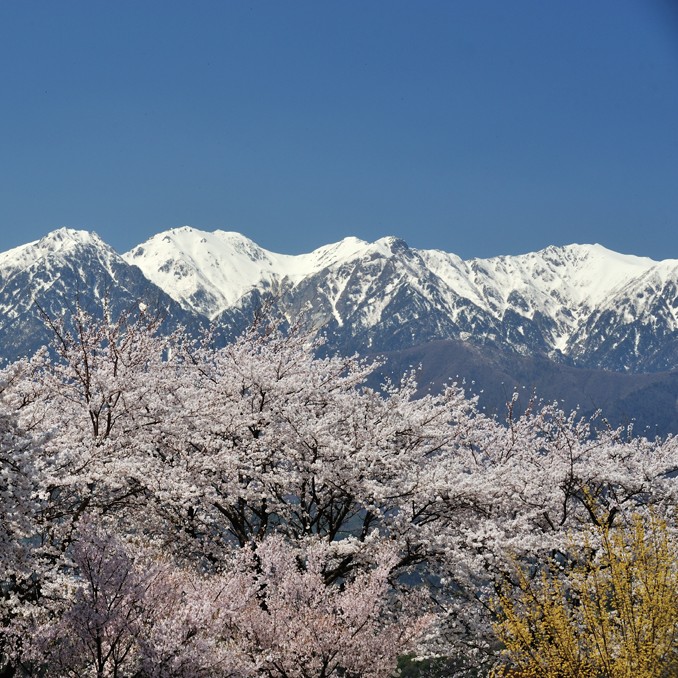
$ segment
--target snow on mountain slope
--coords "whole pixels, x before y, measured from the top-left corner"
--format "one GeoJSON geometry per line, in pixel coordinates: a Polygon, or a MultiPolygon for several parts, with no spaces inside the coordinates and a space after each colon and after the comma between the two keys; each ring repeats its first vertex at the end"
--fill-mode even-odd
{"type": "Polygon", "coordinates": [[[678,293],[676,288],[678,283],[678,260],[668,259],[660,262],[653,262],[652,266],[644,271],[639,275],[625,281],[614,289],[603,301],[598,306],[617,308],[624,322],[634,322],[639,321],[654,323],[661,319],[678,327],[678,293]],[[657,312],[661,307],[661,313],[657,312]]]}
{"type": "Polygon", "coordinates": [[[337,243],[324,246],[307,254],[295,255],[277,254],[264,249],[239,233],[218,230],[211,233],[185,226],[158,234],[122,256],[128,263],[138,266],[147,278],[163,289],[184,307],[211,318],[233,305],[245,294],[254,288],[276,291],[283,281],[293,284],[324,269],[364,253],[371,248],[384,249],[384,243],[370,244],[357,238],[349,237],[337,243]]]}
{"type": "Polygon", "coordinates": [[[254,286],[272,284],[277,277],[277,262],[264,250],[248,239],[238,234],[219,231],[209,233],[186,227],[182,227],[158,234],[122,256],[128,263],[138,266],[146,277],[164,290],[184,307],[192,309],[211,318],[226,307],[234,304],[245,291],[254,286]]]}
{"type": "Polygon", "coordinates": [[[420,257],[401,240],[389,236],[370,244],[366,244],[351,257],[338,258],[328,266],[296,282],[287,290],[296,311],[301,312],[303,308],[309,308],[321,320],[332,320],[337,328],[345,326],[366,329],[396,321],[403,325],[406,321],[423,320],[424,315],[446,314],[449,309],[439,283],[420,257]]]}
{"type": "MultiPolygon", "coordinates": [[[[30,308],[36,299],[54,286],[60,288],[66,276],[70,279],[90,280],[91,271],[95,266],[106,272],[108,279],[116,282],[116,263],[123,263],[119,255],[94,233],[66,228],[61,228],[36,241],[18,247],[0,254],[0,316],[4,319],[17,317],[30,308]]],[[[98,285],[93,288],[91,283],[82,290],[74,289],[70,291],[71,302],[80,291],[89,295],[98,294],[102,297],[106,292],[98,285]]]]}
{"type": "Polygon", "coordinates": [[[105,304],[115,314],[133,310],[141,304],[151,312],[159,314],[163,319],[163,328],[170,329],[181,325],[190,328],[199,326],[203,321],[183,311],[169,296],[143,276],[138,268],[127,264],[113,249],[93,233],[63,228],[49,234],[43,238],[0,254],[0,354],[2,358],[11,359],[30,354],[53,339],[52,333],[44,322],[44,314],[53,319],[70,316],[78,305],[92,313],[100,315],[105,304]]]}
{"type": "Polygon", "coordinates": [[[598,245],[573,245],[561,247],[550,247],[537,252],[514,256],[503,256],[487,259],[476,259],[469,261],[470,279],[485,302],[484,306],[489,311],[501,316],[509,309],[516,310],[522,315],[533,319],[537,313],[552,319],[554,324],[547,340],[555,349],[564,350],[570,337],[584,318],[618,287],[651,268],[656,262],[650,259],[619,254],[598,245]]]}
{"type": "Polygon", "coordinates": [[[269,252],[239,233],[220,231],[210,233],[184,226],[158,234],[121,257],[93,233],[62,228],[42,239],[0,254],[0,330],[29,310],[37,298],[46,298],[54,309],[78,292],[99,300],[116,287],[129,304],[134,297],[163,294],[163,306],[179,304],[172,316],[214,321],[233,332],[243,330],[252,314],[267,296],[289,320],[301,317],[326,333],[340,350],[388,350],[439,339],[460,339],[587,366],[603,366],[613,369],[667,369],[678,366],[678,263],[619,254],[598,245],[568,245],[526,254],[464,261],[456,255],[436,250],[417,250],[390,236],[371,243],[352,237],[298,256],[269,252]]]}
{"type": "Polygon", "coordinates": [[[562,247],[550,247],[537,252],[514,256],[503,256],[487,259],[474,259],[469,262],[472,280],[486,289],[484,296],[491,305],[501,300],[497,307],[510,306],[507,291],[515,291],[523,295],[532,310],[548,311],[554,301],[558,304],[566,303],[573,309],[596,307],[615,288],[649,269],[656,263],[651,259],[619,254],[598,245],[582,245],[575,244],[562,247]]]}
{"type": "Polygon", "coordinates": [[[641,274],[616,287],[583,321],[572,335],[566,351],[577,362],[587,362],[609,369],[621,371],[633,370],[640,361],[646,369],[657,370],[674,369],[678,360],[678,260],[665,260],[655,264],[641,274]]]}
{"type": "Polygon", "coordinates": [[[78,249],[87,248],[93,251],[101,251],[104,255],[101,261],[105,261],[111,257],[119,257],[115,251],[100,238],[96,233],[68,228],[60,228],[48,234],[40,240],[25,244],[0,254],[0,276],[9,276],[14,272],[31,268],[36,268],[51,262],[62,261],[78,249]]]}
{"type": "MultiPolygon", "coordinates": [[[[464,261],[456,255],[436,250],[417,250],[390,236],[370,243],[352,237],[302,255],[283,255],[267,251],[238,233],[218,231],[207,233],[187,226],[161,233],[125,255],[125,260],[140,267],[143,274],[185,307],[213,320],[255,290],[285,299],[292,313],[311,312],[317,325],[352,326],[355,331],[393,322],[426,324],[437,338],[466,337],[481,331],[494,340],[516,344],[524,352],[533,349],[565,353],[573,342],[583,344],[582,328],[599,306],[630,282],[653,270],[658,264],[651,259],[615,253],[599,245],[569,245],[521,255],[464,261]]],[[[416,336],[416,329],[406,331],[416,336]]]]}

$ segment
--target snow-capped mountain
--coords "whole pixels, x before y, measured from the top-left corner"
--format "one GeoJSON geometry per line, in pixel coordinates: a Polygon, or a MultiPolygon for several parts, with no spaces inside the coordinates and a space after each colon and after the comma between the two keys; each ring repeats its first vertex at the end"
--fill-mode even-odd
{"type": "MultiPolygon", "coordinates": [[[[547,335],[547,343],[555,349],[566,351],[569,338],[579,325],[616,287],[650,268],[655,263],[650,259],[617,254],[599,245],[570,245],[563,247],[550,247],[538,252],[521,255],[471,260],[467,267],[467,277],[472,283],[471,292],[477,295],[478,303],[498,318],[513,310],[522,316],[532,319],[538,314],[553,321],[552,331],[547,335]]],[[[448,279],[451,287],[456,288],[456,278],[449,280],[449,267],[437,267],[440,276],[448,279]]],[[[433,259],[430,252],[422,252],[433,267],[440,259],[433,259]]]]}
{"type": "Polygon", "coordinates": [[[325,332],[332,350],[377,352],[397,350],[436,340],[457,340],[529,356],[542,356],[565,364],[625,371],[654,371],[678,368],[678,260],[659,261],[615,253],[599,245],[570,245],[522,255],[468,260],[437,250],[417,250],[391,236],[370,243],[352,237],[299,256],[269,252],[238,233],[181,227],[157,235],[121,256],[94,234],[63,228],[40,240],[0,254],[0,337],[3,354],[10,358],[29,351],[44,335],[39,309],[56,316],[76,300],[95,305],[107,296],[118,309],[141,302],[161,311],[170,324],[211,322],[226,335],[243,330],[263,303],[294,321],[300,319],[325,332]]]}
{"type": "Polygon", "coordinates": [[[599,245],[573,245],[547,248],[536,253],[464,261],[453,254],[435,250],[415,250],[396,238],[383,238],[371,244],[353,237],[300,256],[274,254],[260,247],[240,234],[217,231],[209,234],[186,226],[159,234],[123,256],[186,309],[237,331],[255,307],[268,297],[288,318],[303,316],[315,326],[324,328],[332,345],[345,350],[390,350],[438,339],[457,339],[502,347],[526,355],[540,354],[562,362],[620,370],[654,370],[678,367],[677,259],[657,262],[647,258],[618,254],[599,245]]]}
{"type": "Polygon", "coordinates": [[[499,413],[513,389],[563,401],[567,407],[581,406],[584,413],[602,406],[610,422],[623,425],[635,418],[640,431],[678,434],[678,263],[617,254],[597,245],[550,247],[537,253],[464,261],[456,255],[435,250],[415,250],[398,238],[383,238],[371,244],[353,237],[298,256],[270,253],[238,233],[206,232],[186,227],[161,233],[121,256],[93,233],[63,228],[33,242],[0,254],[0,357],[10,360],[30,354],[53,338],[43,319],[67,317],[78,304],[97,314],[106,302],[114,313],[143,307],[163,317],[166,331],[182,325],[195,332],[212,322],[216,338],[232,336],[245,328],[261,308],[321,329],[328,338],[328,350],[386,355],[383,375],[397,376],[410,365],[422,364],[423,388],[435,388],[449,379],[464,380],[472,392],[482,389],[481,405],[499,413]]]}
{"type": "Polygon", "coordinates": [[[126,263],[120,255],[93,233],[63,228],[49,234],[43,238],[0,254],[0,357],[11,360],[32,353],[41,346],[50,342],[51,334],[44,323],[44,314],[56,320],[73,310],[77,304],[96,313],[101,311],[105,299],[113,313],[136,308],[143,303],[163,314],[168,329],[179,324],[193,324],[197,321],[168,295],[145,278],[139,269],[126,263]]]}
{"type": "Polygon", "coordinates": [[[218,230],[211,233],[185,226],[156,235],[123,256],[126,261],[139,267],[147,278],[166,291],[184,307],[212,319],[224,311],[237,305],[240,299],[253,289],[278,293],[283,282],[296,283],[344,260],[349,260],[370,245],[356,238],[348,238],[338,243],[320,248],[308,254],[294,256],[273,253],[262,248],[241,234],[218,230]]]}
{"type": "Polygon", "coordinates": [[[576,364],[585,363],[613,370],[641,369],[647,371],[675,369],[678,363],[678,260],[666,260],[655,264],[638,275],[618,285],[597,305],[572,334],[568,346],[568,353],[576,364]]]}

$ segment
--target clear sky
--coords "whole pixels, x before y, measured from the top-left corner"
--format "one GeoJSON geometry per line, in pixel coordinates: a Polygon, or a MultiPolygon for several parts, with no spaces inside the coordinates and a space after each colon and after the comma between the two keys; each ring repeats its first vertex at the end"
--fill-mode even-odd
{"type": "Polygon", "coordinates": [[[353,234],[368,240],[395,234],[415,247],[444,249],[466,258],[531,251],[553,244],[598,242],[618,251],[660,258],[678,258],[678,3],[674,0],[347,0],[324,1],[146,0],[5,0],[0,3],[0,251],[66,226],[95,230],[121,253],[161,230],[182,225],[240,231],[267,249],[296,254],[353,234]]]}

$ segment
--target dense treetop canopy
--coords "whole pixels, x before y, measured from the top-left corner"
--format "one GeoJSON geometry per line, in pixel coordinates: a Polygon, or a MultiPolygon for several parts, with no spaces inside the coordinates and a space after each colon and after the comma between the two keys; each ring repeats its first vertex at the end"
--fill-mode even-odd
{"type": "Polygon", "coordinates": [[[319,357],[313,335],[261,321],[233,343],[217,349],[208,334],[198,342],[178,332],[169,337],[156,334],[157,320],[144,314],[96,320],[80,311],[73,318],[52,323],[55,339],[52,349],[8,366],[0,376],[0,542],[0,564],[3,662],[21,675],[134,676],[389,676],[405,651],[445,654],[459,671],[493,665],[500,648],[492,627],[492,598],[498,586],[515,580],[515,558],[535,566],[546,557],[569,562],[578,539],[591,525],[614,529],[650,507],[674,530],[678,447],[674,439],[652,441],[589,423],[552,405],[535,405],[522,415],[501,421],[484,416],[456,385],[417,399],[415,373],[375,390],[365,384],[376,365],[353,357],[319,357]]]}

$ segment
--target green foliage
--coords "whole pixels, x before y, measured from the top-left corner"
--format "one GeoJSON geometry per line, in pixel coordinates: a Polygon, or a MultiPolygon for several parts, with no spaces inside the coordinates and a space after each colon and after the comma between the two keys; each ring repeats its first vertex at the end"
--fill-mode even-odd
{"type": "Polygon", "coordinates": [[[457,675],[463,670],[465,676],[475,676],[475,672],[470,671],[469,667],[465,666],[461,666],[459,661],[448,657],[434,657],[420,658],[415,655],[402,655],[398,661],[398,678],[446,678],[457,675]]]}

